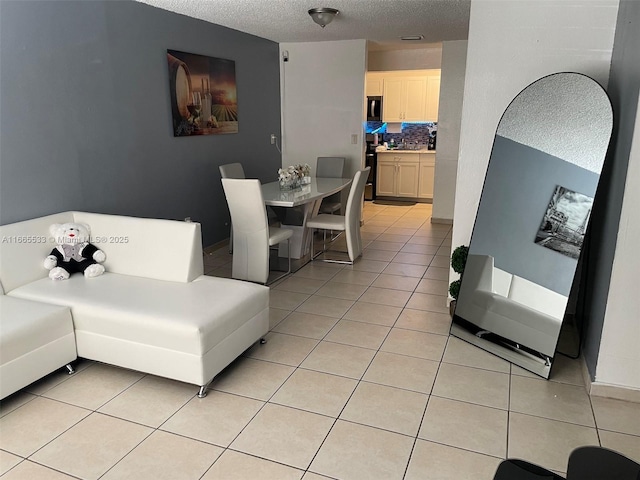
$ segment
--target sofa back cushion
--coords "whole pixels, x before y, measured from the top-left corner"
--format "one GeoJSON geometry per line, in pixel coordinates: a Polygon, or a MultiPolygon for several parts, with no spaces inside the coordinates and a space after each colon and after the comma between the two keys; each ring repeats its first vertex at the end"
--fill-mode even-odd
{"type": "Polygon", "coordinates": [[[567,301],[567,297],[518,276],[514,275],[511,284],[511,288],[509,294],[509,298],[528,307],[551,316],[562,321],[565,312],[567,301]]]}
{"type": "Polygon", "coordinates": [[[160,280],[188,282],[203,274],[203,257],[200,224],[172,220],[143,218],[82,212],[73,212],[74,221],[88,224],[91,229],[92,243],[105,252],[107,258],[104,265],[108,272],[152,278],[160,280]]]}
{"type": "Polygon", "coordinates": [[[202,242],[200,224],[169,220],[139,218],[123,216],[78,212],[66,212],[0,226],[0,283],[4,294],[16,288],[47,276],[49,272],[43,267],[44,260],[56,245],[48,230],[52,224],[72,222],[87,223],[91,228],[91,241],[108,255],[104,266],[110,272],[171,281],[188,282],[203,274],[202,242]]]}
{"type": "Polygon", "coordinates": [[[56,244],[50,237],[49,228],[51,224],[73,222],[74,217],[72,212],[66,212],[0,226],[0,282],[5,293],[26,284],[47,276],[48,272],[43,265],[44,261],[56,244]]]}

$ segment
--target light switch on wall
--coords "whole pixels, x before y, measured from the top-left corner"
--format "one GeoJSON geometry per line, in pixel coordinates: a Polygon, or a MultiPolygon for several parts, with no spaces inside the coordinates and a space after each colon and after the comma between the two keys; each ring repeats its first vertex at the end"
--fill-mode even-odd
{"type": "Polygon", "coordinates": [[[357,144],[358,140],[358,135],[356,134],[352,134],[351,137],[351,144],[357,144]]]}

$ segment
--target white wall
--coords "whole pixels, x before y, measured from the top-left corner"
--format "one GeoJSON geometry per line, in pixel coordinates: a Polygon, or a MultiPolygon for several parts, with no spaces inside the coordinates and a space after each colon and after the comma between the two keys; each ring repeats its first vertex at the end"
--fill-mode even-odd
{"type": "Polygon", "coordinates": [[[640,269],[640,257],[637,252],[638,237],[640,239],[640,216],[637,212],[637,208],[640,203],[640,112],[636,118],[630,154],[622,209],[605,317],[595,378],[596,383],[628,387],[640,390],[640,324],[638,317],[640,310],[640,297],[633,292],[637,292],[638,276],[640,269]]]}
{"type": "Polygon", "coordinates": [[[460,134],[467,50],[468,41],[461,40],[443,42],[442,51],[441,84],[439,103],[437,144],[432,221],[448,223],[453,221],[460,134]]]}
{"type": "Polygon", "coordinates": [[[517,94],[530,83],[545,75],[558,72],[571,71],[587,74],[603,85],[607,85],[618,6],[618,0],[584,0],[568,2],[541,2],[534,0],[507,2],[500,0],[471,0],[471,7],[467,58],[455,203],[452,247],[469,243],[496,128],[503,111],[517,94]]]}
{"type": "Polygon", "coordinates": [[[315,173],[316,157],[321,156],[343,156],[347,158],[348,175],[352,176],[363,165],[364,159],[363,119],[364,113],[366,54],[366,40],[353,40],[349,41],[298,43],[280,43],[281,59],[283,51],[287,51],[289,60],[281,63],[282,160],[283,166],[307,162],[315,173]],[[352,143],[352,134],[357,136],[356,144],[352,143]]]}
{"type": "Polygon", "coordinates": [[[441,68],[442,48],[439,44],[438,46],[422,48],[410,48],[398,50],[387,50],[369,51],[368,55],[367,70],[372,71],[409,70],[424,69],[437,69],[441,68]]]}

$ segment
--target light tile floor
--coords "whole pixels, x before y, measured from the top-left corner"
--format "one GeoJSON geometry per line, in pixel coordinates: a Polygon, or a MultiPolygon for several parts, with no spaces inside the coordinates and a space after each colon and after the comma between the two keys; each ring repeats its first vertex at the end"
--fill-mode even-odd
{"type": "MultiPolygon", "coordinates": [[[[366,247],[362,258],[352,266],[312,263],[272,288],[269,342],[254,346],[216,378],[206,399],[197,399],[194,386],[82,360],[74,377],[58,371],[0,403],[0,473],[3,479],[236,479],[317,480],[329,478],[349,480],[434,479],[491,479],[500,461],[508,456],[522,458],[563,473],[570,451],[580,445],[604,445],[640,461],[640,405],[586,395],[578,363],[559,356],[551,380],[546,381],[447,334],[450,323],[446,301],[451,228],[430,223],[431,205],[387,206],[366,203],[362,236],[366,247]]],[[[208,275],[229,276],[231,257],[224,248],[204,257],[208,275]]]]}

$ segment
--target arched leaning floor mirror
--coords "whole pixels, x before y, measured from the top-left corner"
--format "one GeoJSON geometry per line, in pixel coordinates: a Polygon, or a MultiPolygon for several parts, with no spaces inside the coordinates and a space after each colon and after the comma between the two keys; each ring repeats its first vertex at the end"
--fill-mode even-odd
{"type": "Polygon", "coordinates": [[[558,341],[601,170],[611,135],[613,116],[609,98],[601,86],[591,78],[577,73],[558,73],[541,78],[524,89],[506,109],[498,125],[478,210],[450,333],[543,377],[548,379],[558,341]]]}

